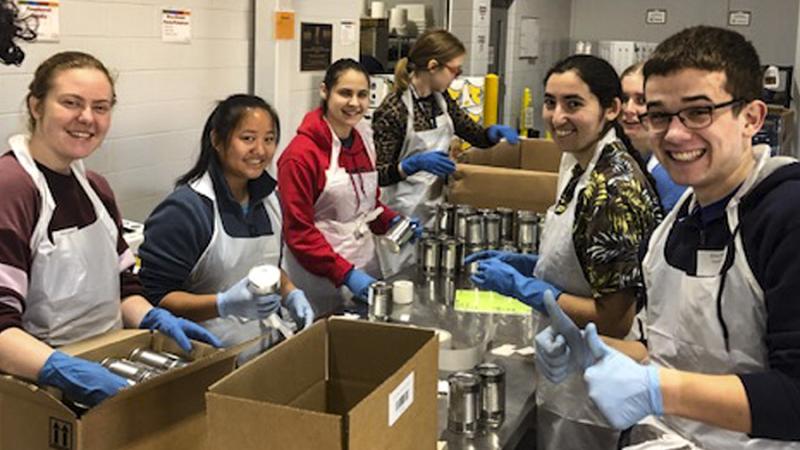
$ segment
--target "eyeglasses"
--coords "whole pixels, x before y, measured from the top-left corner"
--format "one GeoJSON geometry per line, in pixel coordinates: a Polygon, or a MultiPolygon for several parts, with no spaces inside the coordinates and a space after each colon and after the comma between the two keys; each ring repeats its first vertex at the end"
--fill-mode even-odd
{"type": "Polygon", "coordinates": [[[682,124],[689,129],[702,129],[710,126],[714,118],[714,113],[716,110],[728,107],[733,107],[745,102],[743,99],[734,99],[723,103],[701,106],[693,106],[685,108],[673,113],[658,111],[649,111],[646,113],[638,115],[640,121],[649,131],[656,132],[663,132],[668,128],[674,116],[677,116],[682,124]]]}
{"type": "Polygon", "coordinates": [[[446,64],[442,64],[453,76],[457,78],[459,76],[463,73],[463,69],[461,66],[454,68],[446,64]]]}

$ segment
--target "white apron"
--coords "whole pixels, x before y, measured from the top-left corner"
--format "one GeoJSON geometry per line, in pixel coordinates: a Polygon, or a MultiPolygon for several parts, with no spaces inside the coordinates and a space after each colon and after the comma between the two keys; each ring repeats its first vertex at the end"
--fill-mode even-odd
{"type": "MultiPolygon", "coordinates": [[[[754,148],[757,159],[756,167],[725,207],[728,226],[733,238],[726,249],[698,259],[698,276],[691,276],[677,268],[670,266],[663,256],[668,237],[682,204],[688,201],[694,202],[691,189],[687,189],[676,206],[654,232],[642,265],[648,299],[647,324],[649,355],[652,362],[664,367],[709,374],[751,373],[765,370],[768,366],[766,345],[764,341],[767,317],[763,291],[748,265],[739,231],[739,206],[741,199],[771,173],[781,166],[791,163],[794,159],[782,157],[770,158],[769,147],[758,146],[754,148]],[[718,313],[722,316],[728,332],[727,349],[722,325],[718,313]],[[733,252],[731,267],[726,271],[722,263],[731,257],[728,252],[733,252]],[[674,292],[681,292],[681,298],[675,297],[674,292]]],[[[701,447],[709,449],[800,449],[800,443],[763,439],[750,439],[746,434],[726,430],[672,415],[653,419],[701,447]]],[[[673,448],[668,446],[654,447],[652,441],[647,448],[673,448]]]]}
{"type": "MultiPolygon", "coordinates": [[[[399,182],[382,188],[381,199],[383,203],[404,216],[419,218],[424,226],[431,226],[435,217],[436,206],[443,201],[443,178],[422,170],[399,182]]],[[[447,105],[442,93],[434,92],[433,95],[442,113],[435,119],[436,127],[430,130],[422,131],[414,131],[414,98],[416,94],[412,92],[413,86],[409,86],[402,96],[402,100],[408,111],[406,134],[399,157],[401,161],[415,154],[437,151],[448,152],[455,130],[452,120],[447,112],[447,105]]],[[[379,246],[379,253],[383,275],[389,277],[398,273],[416,260],[416,245],[404,245],[399,254],[393,253],[383,246],[379,246]]]]}
{"type": "MultiPolygon", "coordinates": [[[[252,267],[265,264],[279,265],[281,219],[279,203],[274,192],[262,200],[272,226],[273,234],[255,237],[232,237],[226,233],[219,213],[217,201],[211,176],[207,171],[203,176],[189,185],[196,192],[212,200],[214,216],[214,226],[211,240],[191,271],[185,285],[186,291],[196,294],[207,294],[225,291],[246,276],[252,267]]],[[[270,329],[262,325],[261,321],[229,316],[206,320],[199,323],[219,338],[226,348],[265,334],[272,334],[270,329]]]]}
{"type": "Polygon", "coordinates": [[[52,243],[46,234],[56,205],[43,173],[38,169],[28,150],[28,136],[18,135],[11,138],[9,142],[18,162],[33,180],[42,200],[40,215],[30,243],[33,258],[26,301],[26,308],[22,316],[23,326],[28,333],[52,346],[65,345],[116,329],[122,328],[120,301],[120,271],[135,263],[130,250],[121,255],[117,253],[118,227],[88,181],[82,160],[71,163],[71,171],[93,205],[97,221],[85,227],[60,230],[53,233],[52,243]]]}
{"type": "MultiPolygon", "coordinates": [[[[537,416],[537,448],[542,449],[616,448],[619,432],[613,430],[588,396],[588,390],[581,374],[574,374],[559,384],[553,384],[543,376],[538,376],[537,393],[537,406],[547,411],[537,416]]],[[[585,186],[605,146],[617,139],[613,128],[595,145],[595,153],[577,183],[573,196],[564,213],[555,214],[556,203],[548,209],[539,246],[539,257],[533,275],[558,287],[566,293],[582,297],[592,298],[592,289],[584,274],[574,247],[572,234],[578,197],[585,186]]],[[[549,325],[549,320],[538,320],[538,333],[549,325]]],[[[560,189],[565,188],[568,183],[564,181],[560,189]]],[[[574,160],[574,157],[561,160],[574,160]]]]}
{"type": "MultiPolygon", "coordinates": [[[[315,225],[336,253],[353,264],[358,269],[363,270],[375,277],[380,277],[380,267],[376,254],[375,239],[369,227],[369,223],[376,219],[382,212],[382,208],[376,208],[375,196],[378,188],[378,176],[376,171],[351,174],[339,166],[339,158],[341,151],[341,142],[331,128],[333,139],[329,166],[326,172],[326,183],[314,206],[315,212],[315,225]]],[[[304,291],[315,312],[316,317],[328,315],[337,311],[344,306],[344,298],[339,289],[327,278],[315,275],[305,269],[296,259],[289,248],[285,245],[284,254],[285,270],[295,285],[304,291]]],[[[360,135],[371,160],[374,165],[375,153],[370,131],[365,123],[361,122],[355,129],[360,135]]]]}

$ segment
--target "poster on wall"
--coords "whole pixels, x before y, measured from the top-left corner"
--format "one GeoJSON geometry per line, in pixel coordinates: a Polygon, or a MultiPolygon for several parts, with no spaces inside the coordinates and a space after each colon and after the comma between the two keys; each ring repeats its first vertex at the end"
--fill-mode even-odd
{"type": "Polygon", "coordinates": [[[162,41],[164,42],[189,44],[191,40],[191,12],[187,9],[162,9],[162,16],[161,24],[162,32],[162,41]]]}
{"type": "Polygon", "coordinates": [[[45,1],[19,0],[16,2],[20,12],[18,17],[28,18],[33,28],[35,24],[36,36],[35,42],[58,42],[60,38],[59,5],[59,1],[45,1]]]}
{"type": "Polygon", "coordinates": [[[313,71],[324,70],[331,64],[332,50],[332,24],[301,23],[301,71],[313,71]]]}

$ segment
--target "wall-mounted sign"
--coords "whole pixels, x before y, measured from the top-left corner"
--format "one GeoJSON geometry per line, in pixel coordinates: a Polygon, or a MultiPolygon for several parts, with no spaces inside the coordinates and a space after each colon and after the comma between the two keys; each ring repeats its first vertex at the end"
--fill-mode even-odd
{"type": "Polygon", "coordinates": [[[332,24],[301,23],[301,71],[309,71],[326,70],[331,63],[332,47],[332,24]]]}
{"type": "Polygon", "coordinates": [[[647,9],[646,14],[646,24],[666,24],[667,20],[667,9],[647,9]]]}
{"type": "Polygon", "coordinates": [[[191,12],[187,9],[162,9],[162,19],[161,23],[162,33],[162,41],[176,43],[190,43],[191,39],[191,12]]]}
{"type": "Polygon", "coordinates": [[[275,40],[292,40],[295,36],[295,30],[294,26],[295,22],[295,13],[290,11],[279,11],[274,13],[275,29],[275,40]]]}
{"type": "Polygon", "coordinates": [[[29,17],[33,19],[29,22],[32,26],[36,25],[36,42],[58,42],[60,37],[59,5],[59,1],[42,1],[18,0],[17,4],[20,10],[19,17],[29,17]]]}
{"type": "Polygon", "coordinates": [[[751,11],[738,10],[740,11],[729,11],[728,20],[728,26],[743,26],[747,27],[750,26],[751,16],[751,11]]]}

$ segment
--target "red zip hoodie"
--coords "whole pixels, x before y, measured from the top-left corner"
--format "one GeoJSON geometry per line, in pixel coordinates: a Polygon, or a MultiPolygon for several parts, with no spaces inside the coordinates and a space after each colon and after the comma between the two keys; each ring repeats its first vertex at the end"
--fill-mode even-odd
{"type": "MultiPolygon", "coordinates": [[[[286,243],[299,263],[310,273],[330,279],[337,286],[341,286],[346,275],[354,265],[336,253],[314,223],[314,206],[326,183],[325,171],[329,167],[333,138],[330,128],[324,120],[321,107],[307,113],[298,129],[297,133],[279,159],[278,164],[278,183],[283,214],[283,234],[286,243]]],[[[342,147],[339,157],[339,166],[349,173],[370,172],[375,170],[360,134],[354,130],[354,139],[351,149],[342,147]]],[[[398,214],[379,202],[380,190],[376,189],[376,207],[384,207],[383,213],[369,225],[374,234],[383,234],[387,231],[390,221],[398,214]]]]}

